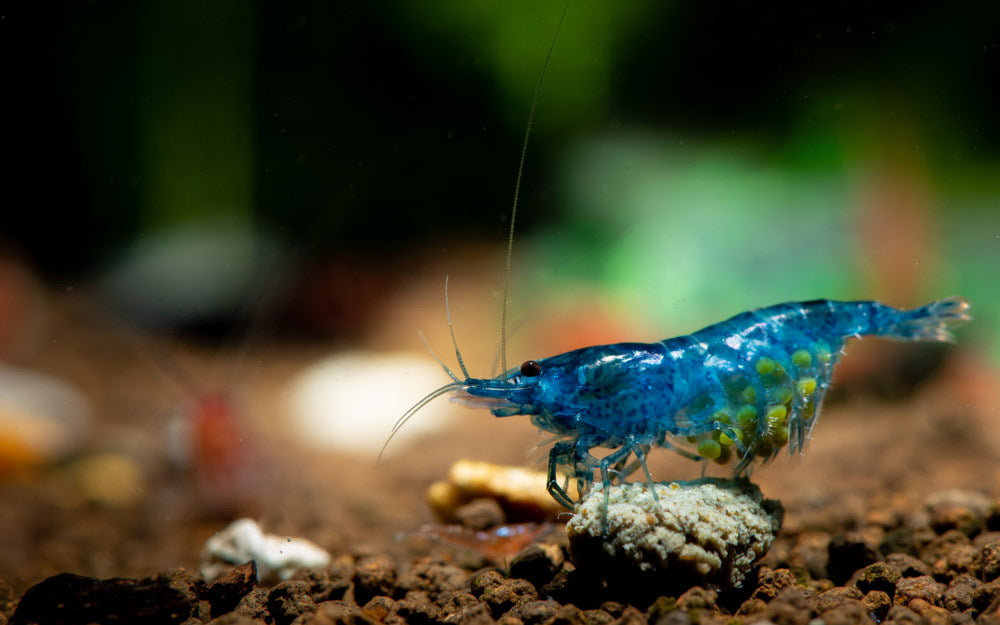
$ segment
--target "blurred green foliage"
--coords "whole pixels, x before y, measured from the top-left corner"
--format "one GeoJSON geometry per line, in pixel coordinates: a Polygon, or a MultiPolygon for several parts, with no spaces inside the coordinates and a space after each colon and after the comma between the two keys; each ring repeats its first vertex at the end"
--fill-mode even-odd
{"type": "MultiPolygon", "coordinates": [[[[1000,315],[1000,299],[989,282],[999,256],[1000,52],[997,3],[802,3],[607,2],[572,0],[539,105],[535,138],[529,149],[521,240],[544,222],[532,264],[544,274],[522,288],[562,289],[544,278],[598,284],[624,298],[641,291],[660,318],[681,307],[729,312],[784,297],[919,297],[960,292],[973,298],[980,318],[1000,315]],[[882,173],[902,194],[884,191],[904,222],[914,215],[931,235],[898,228],[916,255],[925,244],[928,261],[902,280],[923,282],[892,293],[876,246],[864,238],[860,224],[879,224],[878,197],[882,173]]],[[[17,156],[10,194],[17,206],[2,232],[52,277],[79,277],[101,269],[135,241],[194,220],[225,218],[265,232],[314,255],[398,255],[418,246],[445,246],[457,236],[501,242],[531,95],[563,5],[561,0],[390,2],[93,1],[64,2],[12,12],[0,21],[7,58],[18,58],[10,78],[11,151],[17,156]]]]}

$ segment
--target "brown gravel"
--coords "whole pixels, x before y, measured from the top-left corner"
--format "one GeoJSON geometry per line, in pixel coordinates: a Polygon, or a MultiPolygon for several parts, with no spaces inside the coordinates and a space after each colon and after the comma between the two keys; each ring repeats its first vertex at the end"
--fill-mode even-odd
{"type": "Polygon", "coordinates": [[[0,584],[0,624],[113,622],[305,625],[610,625],[733,625],[759,623],[782,625],[848,625],[878,623],[925,625],[1000,624],[1000,537],[997,533],[996,505],[975,493],[952,493],[927,498],[910,511],[892,515],[865,515],[866,525],[785,533],[781,546],[767,555],[746,587],[721,593],[696,586],[670,596],[651,588],[622,590],[600,579],[584,578],[567,563],[562,545],[531,544],[503,565],[474,571],[455,564],[448,551],[399,559],[386,553],[340,554],[323,570],[301,569],[291,579],[269,587],[258,586],[253,563],[238,566],[209,584],[197,574],[179,568],[144,579],[98,579],[68,574],[54,576],[28,589],[16,606],[9,584],[0,584]],[[901,543],[910,546],[907,552],[888,551],[901,543]],[[821,545],[827,545],[826,567],[822,566],[821,545]]]}

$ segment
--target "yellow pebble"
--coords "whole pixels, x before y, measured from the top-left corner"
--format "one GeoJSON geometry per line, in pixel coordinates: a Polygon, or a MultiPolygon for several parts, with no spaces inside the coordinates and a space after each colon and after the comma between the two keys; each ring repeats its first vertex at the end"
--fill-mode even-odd
{"type": "Polygon", "coordinates": [[[744,426],[753,423],[757,415],[755,407],[752,405],[747,404],[740,408],[736,415],[736,419],[737,423],[744,426]]]}
{"type": "Polygon", "coordinates": [[[794,352],[791,358],[793,363],[798,367],[802,368],[811,366],[812,362],[812,356],[810,352],[804,349],[801,349],[794,352]]]}
{"type": "Polygon", "coordinates": [[[720,457],[722,450],[721,445],[717,441],[710,439],[700,441],[697,447],[698,454],[706,458],[713,459],[720,457]]]}
{"type": "Polygon", "coordinates": [[[777,405],[769,408],[767,414],[766,419],[769,427],[774,428],[784,424],[787,414],[787,408],[783,405],[777,405]]]}
{"type": "Polygon", "coordinates": [[[824,364],[828,364],[831,360],[832,356],[829,350],[821,348],[817,350],[817,358],[820,362],[824,364]]]}
{"type": "Polygon", "coordinates": [[[747,386],[742,392],[742,398],[746,403],[751,404],[756,403],[756,392],[753,386],[747,386]]]}
{"type": "Polygon", "coordinates": [[[685,439],[688,443],[694,443],[698,441],[698,437],[694,436],[686,436],[685,439]]]}
{"type": "Polygon", "coordinates": [[[817,385],[817,379],[810,377],[806,377],[799,380],[798,379],[797,386],[798,393],[804,396],[808,396],[815,392],[817,385]]]}
{"type": "Polygon", "coordinates": [[[713,416],[713,420],[723,424],[727,424],[731,422],[731,418],[729,414],[724,411],[717,411],[713,416]]]}
{"type": "Polygon", "coordinates": [[[773,372],[777,368],[778,364],[774,359],[767,357],[763,357],[757,361],[755,366],[758,373],[764,375],[773,372]]]}

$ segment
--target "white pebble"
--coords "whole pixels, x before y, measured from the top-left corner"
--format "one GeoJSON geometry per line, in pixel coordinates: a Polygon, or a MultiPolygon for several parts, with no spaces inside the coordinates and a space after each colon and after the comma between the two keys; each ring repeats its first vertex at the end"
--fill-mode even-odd
{"type": "Polygon", "coordinates": [[[307,539],[265,534],[255,520],[243,518],[236,521],[207,540],[201,554],[201,571],[206,580],[213,580],[234,565],[239,565],[251,560],[256,561],[259,580],[287,579],[300,567],[321,568],[330,563],[330,554],[307,539]]]}
{"type": "Polygon", "coordinates": [[[660,501],[658,506],[644,482],[611,486],[605,522],[604,491],[598,483],[579,505],[567,527],[571,557],[578,569],[600,572],[608,578],[612,576],[637,579],[670,578],[718,589],[740,586],[756,561],[766,553],[780,528],[783,512],[779,502],[763,498],[758,488],[746,480],[704,478],[687,482],[657,483],[655,487],[660,501]]]}

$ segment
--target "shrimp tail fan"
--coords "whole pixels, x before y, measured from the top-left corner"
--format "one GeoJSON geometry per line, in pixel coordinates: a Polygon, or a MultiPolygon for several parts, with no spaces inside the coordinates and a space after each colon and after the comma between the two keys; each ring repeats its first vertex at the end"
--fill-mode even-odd
{"type": "Polygon", "coordinates": [[[915,309],[901,312],[891,324],[879,333],[886,337],[917,341],[930,341],[955,342],[952,329],[956,326],[971,320],[970,304],[964,297],[952,296],[915,309]]]}

